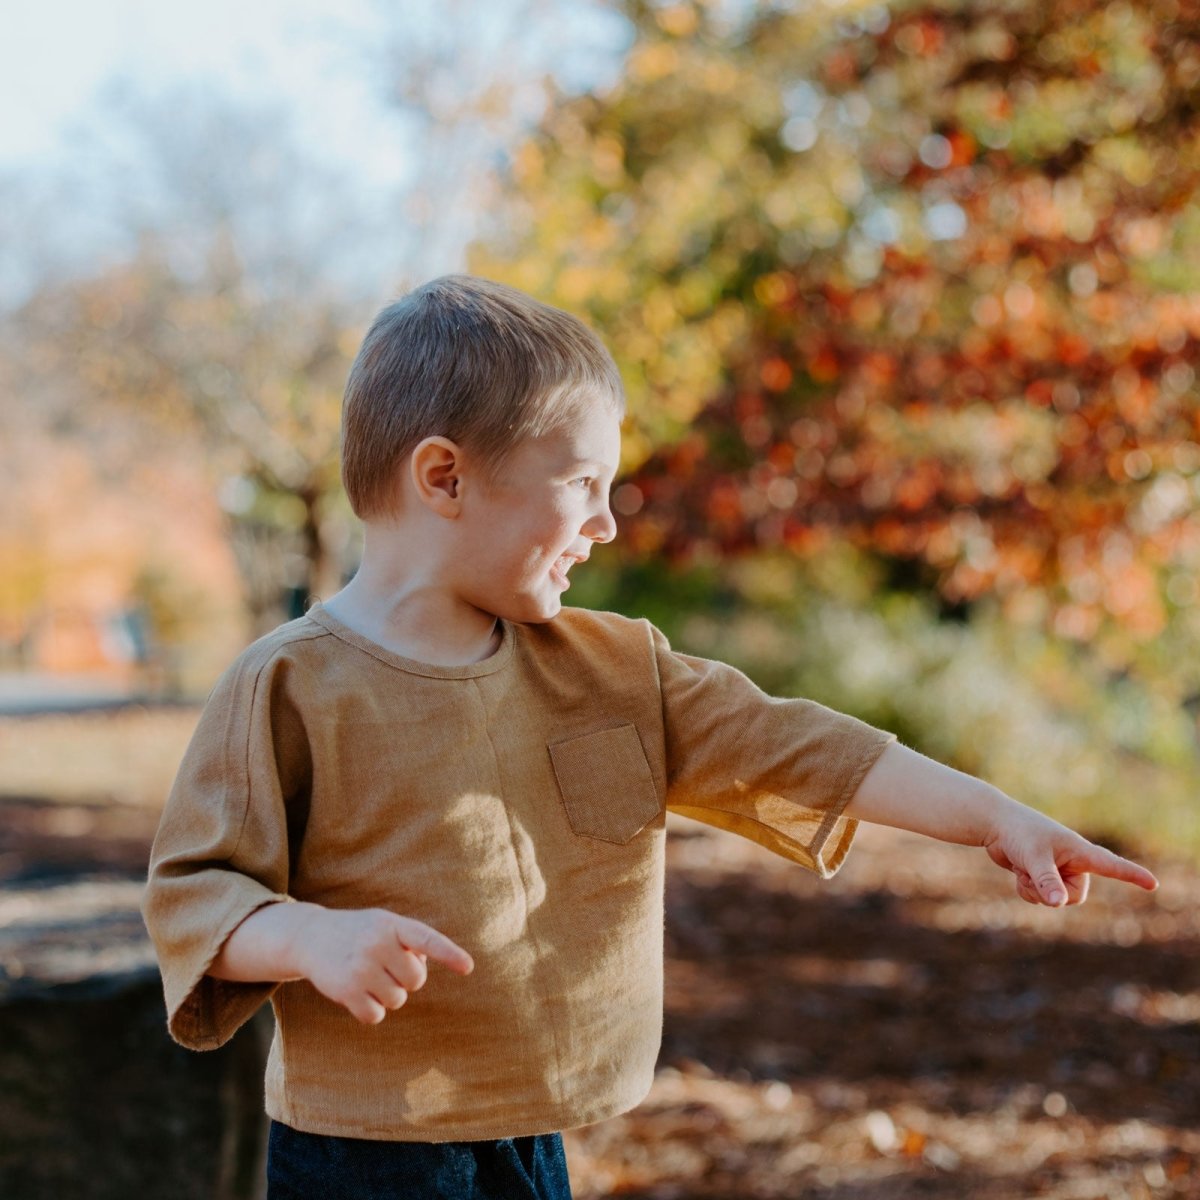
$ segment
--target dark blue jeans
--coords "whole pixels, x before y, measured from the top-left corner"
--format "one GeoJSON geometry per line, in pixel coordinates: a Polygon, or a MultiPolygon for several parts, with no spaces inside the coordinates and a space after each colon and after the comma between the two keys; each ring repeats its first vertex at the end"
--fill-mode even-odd
{"type": "Polygon", "coordinates": [[[271,1121],[267,1162],[268,1200],[572,1200],[560,1133],[502,1139],[439,1143],[383,1141],[311,1134],[271,1121]]]}

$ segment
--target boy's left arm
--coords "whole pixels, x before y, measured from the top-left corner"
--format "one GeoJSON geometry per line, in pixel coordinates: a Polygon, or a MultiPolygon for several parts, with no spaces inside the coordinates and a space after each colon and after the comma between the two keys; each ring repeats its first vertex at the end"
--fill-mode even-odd
{"type": "Polygon", "coordinates": [[[849,817],[908,830],[953,843],[983,847],[996,864],[1014,873],[1018,894],[1027,902],[1052,906],[1081,903],[1087,897],[1089,874],[1099,874],[1154,891],[1158,882],[1148,870],[1097,845],[1041,813],[1018,802],[990,784],[927,757],[897,742],[889,744],[862,780],[845,812],[849,817]]]}

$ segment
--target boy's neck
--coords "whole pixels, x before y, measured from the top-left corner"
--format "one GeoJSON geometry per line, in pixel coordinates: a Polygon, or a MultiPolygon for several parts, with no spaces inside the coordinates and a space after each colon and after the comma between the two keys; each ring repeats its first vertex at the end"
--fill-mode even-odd
{"type": "Polygon", "coordinates": [[[407,563],[430,561],[407,544],[399,530],[367,530],[361,565],[349,584],[322,604],[335,618],[364,637],[403,657],[438,666],[463,666],[482,661],[496,652],[502,639],[498,618],[466,603],[436,581],[434,569],[407,569],[407,563]]]}

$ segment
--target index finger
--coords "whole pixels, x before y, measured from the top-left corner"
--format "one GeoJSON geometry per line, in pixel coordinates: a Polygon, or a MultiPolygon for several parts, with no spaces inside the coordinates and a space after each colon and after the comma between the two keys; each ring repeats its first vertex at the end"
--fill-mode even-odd
{"type": "Polygon", "coordinates": [[[471,955],[448,938],[428,925],[414,918],[397,915],[396,919],[401,923],[398,933],[398,938],[404,947],[410,951],[421,952],[462,974],[470,974],[474,965],[471,955]]]}
{"type": "Polygon", "coordinates": [[[1072,866],[1078,865],[1082,870],[1132,884],[1149,891],[1155,891],[1158,886],[1158,880],[1149,870],[1102,847],[1094,844],[1089,844],[1087,850],[1081,854],[1072,866]]]}

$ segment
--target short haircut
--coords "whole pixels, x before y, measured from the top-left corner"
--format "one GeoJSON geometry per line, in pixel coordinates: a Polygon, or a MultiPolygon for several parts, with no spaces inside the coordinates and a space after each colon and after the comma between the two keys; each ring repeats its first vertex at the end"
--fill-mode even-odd
{"type": "Polygon", "coordinates": [[[540,302],[513,287],[469,275],[446,275],[423,284],[380,312],[366,335],[348,376],[342,416],[342,479],[353,510],[361,518],[394,514],[398,495],[397,469],[422,439],[435,435],[447,436],[474,457],[486,481],[494,483],[507,457],[526,439],[544,436],[568,426],[584,407],[605,402],[623,416],[625,397],[619,370],[601,340],[574,315],[540,302]]]}

